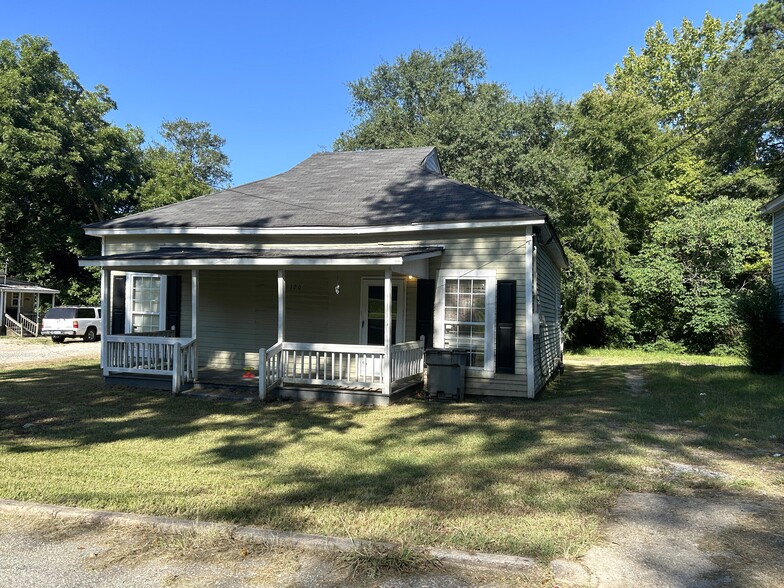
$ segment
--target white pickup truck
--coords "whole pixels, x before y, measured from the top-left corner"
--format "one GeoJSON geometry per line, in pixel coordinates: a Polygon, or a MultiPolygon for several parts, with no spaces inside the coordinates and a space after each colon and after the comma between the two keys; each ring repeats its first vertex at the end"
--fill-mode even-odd
{"type": "Polygon", "coordinates": [[[62,343],[66,337],[81,337],[86,342],[92,342],[98,338],[101,328],[101,309],[94,307],[79,307],[64,306],[51,308],[43,318],[42,332],[43,336],[50,336],[55,343],[62,343]]]}

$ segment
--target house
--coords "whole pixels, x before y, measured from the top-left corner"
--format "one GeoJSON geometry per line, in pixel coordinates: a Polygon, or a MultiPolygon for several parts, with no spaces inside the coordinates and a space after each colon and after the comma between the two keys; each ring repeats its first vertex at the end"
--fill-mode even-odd
{"type": "Polygon", "coordinates": [[[55,306],[55,296],[59,294],[59,290],[42,287],[32,282],[16,279],[0,271],[0,310],[2,314],[2,323],[0,323],[0,331],[4,334],[15,334],[21,336],[38,336],[40,331],[41,307],[41,295],[51,296],[51,305],[55,306]]]}
{"type": "Polygon", "coordinates": [[[780,319],[784,322],[784,195],[781,195],[764,205],[760,210],[765,214],[770,214],[772,217],[772,251],[771,274],[772,282],[775,288],[782,297],[779,312],[780,319]]]}
{"type": "Polygon", "coordinates": [[[104,325],[101,369],[108,379],[168,377],[175,392],[193,380],[204,382],[249,366],[259,369],[259,395],[386,404],[422,379],[424,347],[468,348],[465,391],[469,394],[533,398],[560,365],[562,350],[560,323],[560,273],[568,264],[555,230],[544,213],[450,179],[442,173],[436,150],[427,147],[356,152],[318,153],[280,175],[172,205],[87,226],[86,233],[102,238],[102,255],[80,260],[81,265],[101,267],[104,325]]]}

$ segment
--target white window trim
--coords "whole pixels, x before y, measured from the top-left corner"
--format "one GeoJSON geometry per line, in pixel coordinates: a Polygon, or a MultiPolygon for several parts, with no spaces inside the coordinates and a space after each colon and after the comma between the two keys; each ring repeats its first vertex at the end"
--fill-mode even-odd
{"type": "Polygon", "coordinates": [[[126,274],[125,303],[125,333],[132,333],[133,299],[134,278],[139,277],[156,277],[160,279],[159,302],[159,330],[164,331],[166,328],[165,304],[166,298],[166,282],[165,275],[161,274],[134,272],[126,274]]]}
{"type": "Polygon", "coordinates": [[[464,270],[451,269],[447,270],[438,270],[437,275],[434,315],[434,347],[444,347],[445,301],[445,280],[450,279],[482,279],[486,280],[485,337],[485,368],[467,367],[467,371],[486,376],[493,376],[495,372],[495,335],[497,275],[495,270],[464,270]]]}
{"type": "MultiPolygon", "coordinates": [[[[368,286],[384,286],[385,279],[376,277],[362,277],[361,282],[360,326],[360,344],[367,345],[367,325],[362,323],[366,321],[367,316],[368,302],[368,286]]],[[[398,287],[397,314],[396,339],[398,343],[405,342],[406,302],[406,280],[399,278],[392,278],[392,287],[398,287]]]]}

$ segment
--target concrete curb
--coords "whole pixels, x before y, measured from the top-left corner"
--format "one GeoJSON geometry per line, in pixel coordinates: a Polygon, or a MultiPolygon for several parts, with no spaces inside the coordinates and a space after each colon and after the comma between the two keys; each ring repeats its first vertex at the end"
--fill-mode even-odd
{"type": "MultiPolygon", "coordinates": [[[[327,553],[347,552],[360,547],[372,546],[395,549],[396,544],[274,530],[223,523],[196,521],[192,520],[63,506],[0,499],[0,513],[82,521],[89,524],[114,525],[169,532],[224,533],[232,537],[246,541],[327,553]]],[[[444,564],[465,568],[480,568],[492,570],[529,570],[537,564],[533,559],[515,556],[433,548],[424,550],[444,564]]]]}

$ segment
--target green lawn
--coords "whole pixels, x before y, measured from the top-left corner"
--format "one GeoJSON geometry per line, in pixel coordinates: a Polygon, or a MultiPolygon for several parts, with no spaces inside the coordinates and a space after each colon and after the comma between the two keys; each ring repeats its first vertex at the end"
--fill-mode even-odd
{"type": "Polygon", "coordinates": [[[568,356],[565,374],[536,401],[479,401],[445,405],[414,400],[387,408],[364,408],[303,403],[247,404],[212,401],[104,386],[94,362],[73,362],[45,368],[27,367],[0,370],[0,494],[4,498],[252,524],[297,531],[393,541],[406,545],[453,547],[547,558],[578,555],[598,538],[599,525],[617,495],[625,489],[682,492],[709,486],[739,493],[784,497],[784,460],[772,456],[784,442],[784,378],[753,376],[731,360],[610,352],[568,356]],[[691,464],[724,472],[732,477],[717,479],[671,473],[665,461],[691,464]],[[628,375],[644,380],[644,389],[631,392],[628,375]]]}

